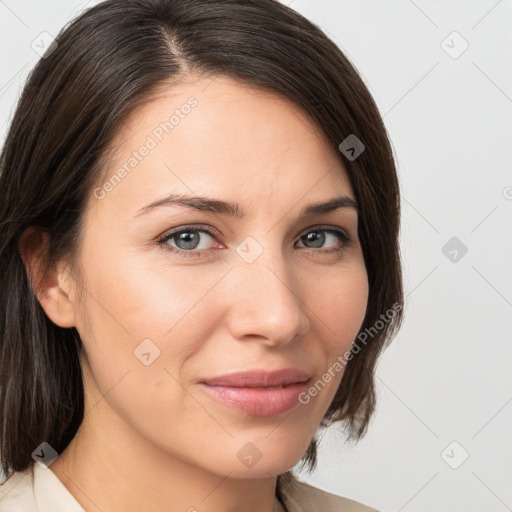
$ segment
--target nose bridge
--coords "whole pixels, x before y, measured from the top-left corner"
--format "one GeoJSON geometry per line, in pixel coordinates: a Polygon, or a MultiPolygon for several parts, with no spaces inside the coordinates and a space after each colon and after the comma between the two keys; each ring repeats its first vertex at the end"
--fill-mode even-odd
{"type": "Polygon", "coordinates": [[[248,336],[257,336],[267,344],[282,344],[290,342],[309,329],[309,320],[304,310],[301,298],[290,268],[290,264],[282,250],[282,244],[278,242],[278,236],[267,235],[257,237],[247,236],[236,249],[236,255],[233,259],[234,270],[231,274],[232,286],[232,297],[229,327],[232,335],[239,339],[248,336]]]}

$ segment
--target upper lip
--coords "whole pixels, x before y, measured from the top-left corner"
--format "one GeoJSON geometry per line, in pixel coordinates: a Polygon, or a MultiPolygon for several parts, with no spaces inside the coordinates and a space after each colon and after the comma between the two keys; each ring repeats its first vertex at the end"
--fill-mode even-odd
{"type": "Polygon", "coordinates": [[[298,383],[306,382],[311,377],[311,373],[307,371],[294,368],[285,368],[271,371],[257,369],[242,372],[238,372],[210,378],[203,379],[201,382],[213,386],[239,387],[268,387],[285,386],[298,383]]]}

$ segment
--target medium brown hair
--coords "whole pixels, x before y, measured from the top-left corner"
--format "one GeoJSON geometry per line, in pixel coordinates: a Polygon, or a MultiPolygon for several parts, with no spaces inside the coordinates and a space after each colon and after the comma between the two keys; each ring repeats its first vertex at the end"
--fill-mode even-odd
{"type": "MultiPolygon", "coordinates": [[[[49,269],[61,258],[74,259],[81,235],[84,205],[105,168],[103,163],[123,120],[163,85],[178,83],[191,72],[206,75],[224,75],[256,88],[273,91],[291,99],[319,125],[343,162],[359,207],[358,233],[369,280],[368,305],[360,333],[375,330],[347,364],[338,390],[321,425],[340,422],[346,427],[349,439],[358,440],[365,434],[375,407],[374,371],[379,354],[398,329],[402,319],[403,290],[398,240],[400,212],[399,187],[392,150],[381,116],[364,82],[346,56],[316,25],[275,0],[108,0],[84,12],[59,33],[55,44],[33,69],[23,90],[0,157],[0,269],[3,281],[0,292],[0,448],[3,473],[25,470],[33,461],[30,453],[45,440],[60,454],[75,436],[84,416],[84,392],[79,356],[83,346],[76,328],[61,328],[49,320],[38,301],[20,253],[19,239],[28,226],[39,226],[51,241],[45,262],[49,269]],[[365,144],[365,150],[354,160],[338,150],[338,145],[352,134],[365,144]],[[383,323],[382,315],[393,309],[394,315],[383,323]]],[[[311,470],[316,466],[317,442],[313,439],[301,462],[311,470]]]]}

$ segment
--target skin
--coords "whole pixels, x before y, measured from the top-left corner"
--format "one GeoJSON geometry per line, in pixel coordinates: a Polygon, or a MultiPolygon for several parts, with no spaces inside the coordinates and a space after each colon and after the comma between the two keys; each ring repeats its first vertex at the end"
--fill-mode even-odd
{"type": "MultiPolygon", "coordinates": [[[[183,511],[266,512],[282,510],[275,497],[276,476],[292,468],[303,456],[332,399],[343,374],[341,370],[309,403],[274,417],[253,417],[212,399],[198,384],[199,379],[249,369],[294,367],[311,371],[313,383],[350,347],[364,319],[368,297],[367,274],[357,233],[357,212],[350,207],[299,219],[303,206],[344,195],[356,200],[339,156],[306,114],[289,100],[219,76],[214,80],[198,77],[164,90],[131,114],[120,131],[108,176],[114,173],[170,113],[193,96],[199,104],[101,201],[91,194],[84,216],[84,228],[78,262],[85,278],[82,303],[65,259],[43,276],[38,298],[50,320],[63,327],[77,326],[88,357],[82,360],[85,395],[85,418],[76,436],[50,467],[87,512],[183,511]],[[169,205],[135,218],[138,209],[172,192],[204,196],[238,203],[247,214],[241,219],[169,205]],[[221,236],[201,232],[200,254],[186,258],[166,250],[156,240],[171,229],[200,225],[217,229],[221,236]],[[337,252],[344,243],[326,232],[320,249],[303,236],[324,224],[347,231],[353,242],[337,252]],[[160,355],[147,367],[133,354],[138,345],[148,337],[160,349],[160,355]],[[250,235],[264,251],[250,264],[235,249],[250,235]],[[241,463],[236,453],[250,441],[263,454],[251,468],[241,463]]],[[[27,265],[37,274],[37,253],[46,241],[31,229],[22,240],[27,265]]],[[[167,245],[179,249],[176,239],[167,241],[167,245]]]]}

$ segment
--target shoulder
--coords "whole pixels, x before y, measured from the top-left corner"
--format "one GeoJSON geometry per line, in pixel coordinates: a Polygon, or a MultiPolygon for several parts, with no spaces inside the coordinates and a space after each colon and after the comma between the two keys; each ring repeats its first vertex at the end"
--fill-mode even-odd
{"type": "Polygon", "coordinates": [[[21,510],[29,512],[37,510],[37,504],[35,498],[33,484],[33,466],[24,471],[14,473],[0,485],[0,510],[3,512],[9,512],[17,510],[21,510]]]}
{"type": "Polygon", "coordinates": [[[26,471],[15,472],[4,482],[0,486],[0,512],[85,512],[79,504],[50,468],[44,468],[38,464],[32,464],[26,471]]]}
{"type": "Polygon", "coordinates": [[[280,476],[279,486],[289,512],[315,512],[320,509],[323,512],[379,512],[378,510],[353,500],[330,493],[313,486],[299,479],[290,472],[288,472],[280,476]]]}

